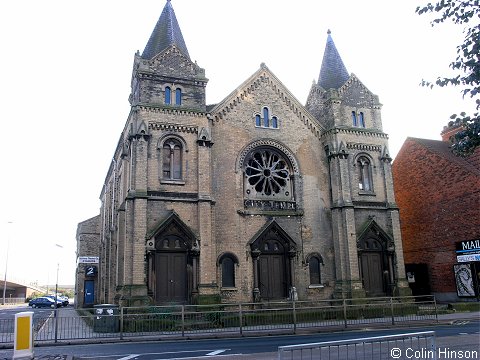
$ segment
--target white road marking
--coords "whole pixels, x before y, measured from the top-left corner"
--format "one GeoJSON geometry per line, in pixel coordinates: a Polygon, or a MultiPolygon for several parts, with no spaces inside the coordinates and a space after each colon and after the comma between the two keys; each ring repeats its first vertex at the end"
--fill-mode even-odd
{"type": "Polygon", "coordinates": [[[121,358],[116,360],[129,360],[138,356],[140,355],[138,354],[134,354],[124,357],[121,358]]]}
{"type": "Polygon", "coordinates": [[[218,350],[211,352],[205,355],[210,356],[214,356],[222,353],[228,350],[218,350]]]}
{"type": "MultiPolygon", "coordinates": [[[[186,357],[178,358],[170,358],[170,360],[188,360],[207,359],[212,359],[212,357],[210,356],[200,356],[196,357],[192,357],[184,358],[186,357]]],[[[244,354],[240,353],[235,353],[233,354],[218,355],[214,358],[224,358],[229,359],[233,356],[240,356],[244,354]]],[[[163,359],[154,359],[157,360],[165,360],[163,359]]]]}

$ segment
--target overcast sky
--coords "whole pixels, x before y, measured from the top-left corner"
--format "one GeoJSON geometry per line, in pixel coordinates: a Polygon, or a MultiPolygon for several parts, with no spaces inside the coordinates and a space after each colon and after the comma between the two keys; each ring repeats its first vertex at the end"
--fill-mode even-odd
{"type": "MultiPolygon", "coordinates": [[[[76,235],[77,223],[99,214],[99,195],[115,148],[129,111],[128,100],[134,52],[143,50],[166,2],[162,0],[69,0],[2,1],[0,5],[0,55],[2,120],[3,170],[0,179],[2,193],[0,211],[0,274],[4,272],[7,242],[9,243],[8,277],[55,284],[57,262],[60,270],[59,284],[74,284],[76,235]]],[[[432,79],[448,73],[448,65],[456,57],[456,47],[463,39],[462,28],[446,24],[431,28],[428,17],[414,14],[419,1],[351,0],[323,1],[301,0],[245,0],[238,2],[219,0],[171,0],[192,60],[205,69],[208,78],[207,103],[218,103],[257,70],[263,61],[301,103],[305,103],[312,81],[318,79],[328,28],[349,72],[354,74],[381,100],[384,131],[390,135],[390,151],[394,157],[407,136],[440,140],[441,131],[452,113],[473,108],[470,102],[463,102],[458,88],[428,90],[418,85],[423,78],[432,79]]]]}

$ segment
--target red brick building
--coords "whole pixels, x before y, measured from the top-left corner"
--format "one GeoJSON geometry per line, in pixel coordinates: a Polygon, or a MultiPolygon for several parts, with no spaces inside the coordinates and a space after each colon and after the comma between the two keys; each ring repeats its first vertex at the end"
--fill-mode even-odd
{"type": "Polygon", "coordinates": [[[444,140],[440,141],[414,138],[407,138],[393,163],[393,172],[396,200],[399,207],[404,254],[407,275],[414,295],[427,294],[435,294],[438,301],[456,301],[479,298],[480,258],[480,240],[480,222],[480,150],[468,158],[456,157],[450,150],[448,138],[451,134],[451,128],[446,127],[442,133],[444,140]]]}

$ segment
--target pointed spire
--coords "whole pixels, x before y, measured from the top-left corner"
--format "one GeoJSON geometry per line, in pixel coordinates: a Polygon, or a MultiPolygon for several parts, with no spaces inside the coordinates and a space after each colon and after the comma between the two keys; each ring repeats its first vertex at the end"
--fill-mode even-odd
{"type": "Polygon", "coordinates": [[[331,36],[331,32],[329,29],[327,32],[328,36],[321,68],[318,83],[323,89],[327,90],[331,88],[339,89],[349,78],[349,74],[338,52],[331,36]]]}
{"type": "Polygon", "coordinates": [[[150,59],[170,46],[175,45],[183,54],[189,58],[189,54],[180,29],[175,13],[171,4],[171,0],[167,0],[167,2],[144,50],[141,57],[145,59],[150,59]]]}

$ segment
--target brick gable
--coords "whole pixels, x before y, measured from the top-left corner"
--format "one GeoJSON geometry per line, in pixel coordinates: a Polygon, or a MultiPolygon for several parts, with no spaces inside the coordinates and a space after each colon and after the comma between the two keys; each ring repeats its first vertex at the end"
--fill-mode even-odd
{"type": "Polygon", "coordinates": [[[456,263],[455,242],[477,238],[480,230],[480,176],[468,160],[444,156],[450,151],[446,142],[408,138],[393,163],[393,172],[396,200],[399,207],[405,260],[405,264],[422,263],[428,264],[432,292],[456,292],[452,266],[456,263]]]}

